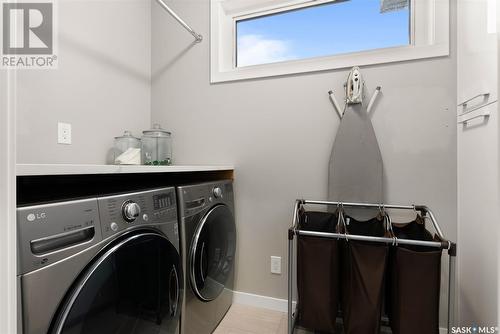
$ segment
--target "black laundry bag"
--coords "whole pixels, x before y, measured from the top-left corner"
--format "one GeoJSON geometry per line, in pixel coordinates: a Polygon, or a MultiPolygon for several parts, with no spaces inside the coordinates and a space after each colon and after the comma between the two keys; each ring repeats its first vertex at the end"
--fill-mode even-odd
{"type": "MultiPolygon", "coordinates": [[[[341,242],[341,305],[345,334],[378,334],[380,330],[382,309],[384,293],[385,277],[389,247],[384,244],[350,240],[341,242]]],[[[384,237],[386,233],[383,219],[380,216],[367,221],[357,221],[351,217],[346,217],[347,232],[353,234],[380,237],[384,237]]]]}
{"type": "MultiPolygon", "coordinates": [[[[428,247],[407,245],[399,245],[395,247],[391,247],[389,259],[386,311],[389,317],[391,328],[394,334],[439,334],[439,307],[441,272],[441,262],[442,250],[428,247]]],[[[435,241],[430,232],[426,230],[423,220],[419,215],[416,220],[398,227],[398,225],[393,226],[394,233],[397,238],[430,241],[435,241]]]]}
{"type": "MultiPolygon", "coordinates": [[[[339,291],[339,240],[306,236],[298,236],[297,259],[298,312],[298,324],[303,327],[312,330],[327,333],[335,333],[335,326],[338,309],[339,291]]],[[[331,213],[315,212],[302,212],[299,223],[301,230],[335,233],[337,226],[337,216],[331,213]]]]}

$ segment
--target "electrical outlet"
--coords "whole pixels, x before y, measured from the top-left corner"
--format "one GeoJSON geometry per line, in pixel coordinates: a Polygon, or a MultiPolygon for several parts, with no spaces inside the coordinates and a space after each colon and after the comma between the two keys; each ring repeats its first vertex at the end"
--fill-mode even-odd
{"type": "Polygon", "coordinates": [[[271,273],[276,274],[281,274],[281,257],[275,256],[271,256],[271,273]]]}
{"type": "Polygon", "coordinates": [[[71,124],[58,122],[58,144],[63,144],[70,145],[72,141],[72,137],[71,124]]]}

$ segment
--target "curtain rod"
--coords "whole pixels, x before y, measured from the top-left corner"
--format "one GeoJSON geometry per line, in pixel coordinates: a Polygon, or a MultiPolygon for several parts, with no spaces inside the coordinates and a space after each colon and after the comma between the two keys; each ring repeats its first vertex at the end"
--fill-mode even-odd
{"type": "Polygon", "coordinates": [[[202,35],[197,33],[183,20],[162,0],[156,0],[173,18],[177,21],[195,38],[195,42],[198,43],[202,41],[203,37],[202,35]]]}

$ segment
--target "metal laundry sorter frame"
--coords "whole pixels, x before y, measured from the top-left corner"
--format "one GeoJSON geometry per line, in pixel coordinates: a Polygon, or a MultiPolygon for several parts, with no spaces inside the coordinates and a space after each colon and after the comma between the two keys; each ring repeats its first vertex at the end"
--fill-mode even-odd
{"type": "Polygon", "coordinates": [[[294,263],[294,237],[300,235],[331,239],[337,239],[365,241],[388,244],[395,244],[396,238],[377,237],[349,234],[308,231],[297,229],[299,209],[304,205],[316,205],[331,206],[347,208],[383,209],[411,210],[421,212],[422,216],[430,219],[437,234],[442,241],[425,241],[405,239],[397,239],[397,244],[432,247],[448,251],[449,261],[448,294],[448,320],[447,333],[450,334],[452,325],[454,321],[454,306],[455,284],[456,258],[456,244],[446,239],[432,211],[425,205],[397,205],[362,203],[348,203],[328,201],[302,200],[298,199],[295,204],[293,214],[293,222],[288,231],[288,241],[289,239],[288,251],[288,334],[293,334],[295,326],[296,314],[293,309],[293,293],[294,287],[293,283],[294,263]]]}

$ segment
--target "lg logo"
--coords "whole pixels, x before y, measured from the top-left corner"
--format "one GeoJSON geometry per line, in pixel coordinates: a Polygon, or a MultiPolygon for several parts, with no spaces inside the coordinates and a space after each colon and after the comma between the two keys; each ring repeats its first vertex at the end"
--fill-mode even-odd
{"type": "Polygon", "coordinates": [[[45,55],[53,53],[53,3],[19,3],[3,3],[3,51],[4,55],[12,54],[33,55],[45,55]]]}
{"type": "Polygon", "coordinates": [[[41,220],[46,218],[46,213],[30,213],[29,215],[28,213],[27,220],[30,222],[34,222],[36,220],[41,220]]]}

